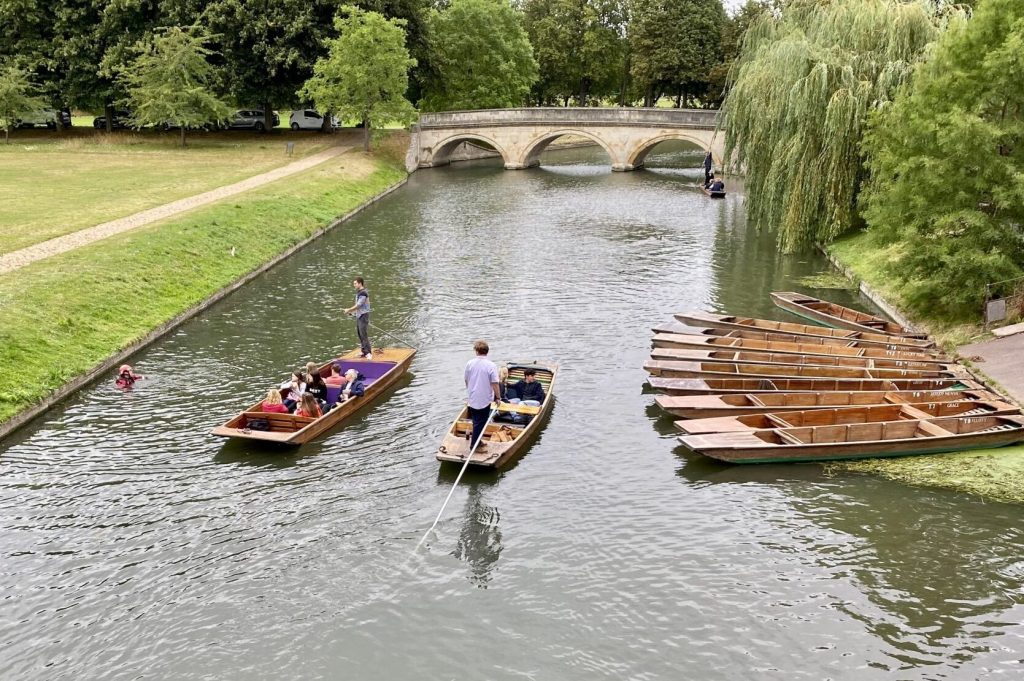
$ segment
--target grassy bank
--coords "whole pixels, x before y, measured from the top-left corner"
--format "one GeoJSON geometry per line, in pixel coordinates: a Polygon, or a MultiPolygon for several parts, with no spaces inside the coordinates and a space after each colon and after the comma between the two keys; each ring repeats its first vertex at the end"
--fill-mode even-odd
{"type": "MultiPolygon", "coordinates": [[[[874,474],[909,484],[933,487],[971,494],[988,499],[1024,504],[1024,445],[1004,448],[972,451],[929,456],[844,462],[828,465],[832,469],[874,474]]],[[[861,232],[844,238],[829,246],[828,251],[861,281],[865,282],[892,304],[904,311],[908,308],[903,290],[886,271],[886,264],[899,255],[900,244],[884,245],[876,243],[869,234],[861,232]]],[[[913,321],[932,335],[947,351],[953,351],[959,346],[988,336],[981,325],[956,325],[915,317],[913,321]]]]}
{"type": "Polygon", "coordinates": [[[339,142],[356,140],[353,135],[284,134],[270,138],[249,133],[197,134],[187,149],[181,149],[171,134],[134,133],[66,135],[40,130],[24,132],[9,145],[0,144],[0,248],[1,254],[227,184],[285,164],[339,142]],[[295,142],[293,157],[285,155],[285,142],[295,142]]]}
{"type": "Polygon", "coordinates": [[[333,219],[406,177],[400,159],[403,144],[399,140],[372,155],[351,151],[309,171],[190,214],[110,238],[0,276],[0,423],[40,400],[46,394],[87,371],[118,351],[315,232],[333,219]]]}

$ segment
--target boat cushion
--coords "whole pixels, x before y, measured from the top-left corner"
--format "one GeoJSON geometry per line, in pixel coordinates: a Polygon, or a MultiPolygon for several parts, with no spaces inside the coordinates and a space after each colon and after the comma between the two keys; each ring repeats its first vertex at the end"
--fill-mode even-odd
{"type": "Polygon", "coordinates": [[[366,384],[370,383],[372,379],[378,379],[397,365],[393,362],[377,361],[341,360],[340,359],[333,362],[340,367],[342,375],[349,369],[354,369],[361,373],[365,380],[366,384]]]}

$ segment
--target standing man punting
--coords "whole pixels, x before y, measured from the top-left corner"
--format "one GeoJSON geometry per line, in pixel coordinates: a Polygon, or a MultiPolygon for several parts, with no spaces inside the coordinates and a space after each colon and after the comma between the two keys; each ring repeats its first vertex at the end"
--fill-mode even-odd
{"type": "Polygon", "coordinates": [[[710,180],[713,175],[713,157],[712,152],[708,150],[704,159],[703,164],[705,175],[705,181],[704,186],[708,186],[710,184],[710,180]]]}
{"type": "Polygon", "coordinates": [[[362,277],[356,277],[353,281],[353,286],[356,292],[354,305],[344,310],[345,313],[355,316],[357,333],[361,347],[361,354],[367,359],[372,359],[372,349],[368,334],[368,330],[370,318],[370,309],[369,294],[362,277]]]}
{"type": "MultiPolygon", "coordinates": [[[[480,340],[473,344],[476,356],[467,363],[464,374],[468,397],[467,401],[469,414],[473,424],[472,438],[470,444],[470,449],[482,437],[490,414],[492,401],[500,402],[499,378],[497,367],[488,357],[489,347],[486,342],[480,340]]],[[[485,443],[481,442],[477,448],[476,452],[486,452],[485,443]]]]}

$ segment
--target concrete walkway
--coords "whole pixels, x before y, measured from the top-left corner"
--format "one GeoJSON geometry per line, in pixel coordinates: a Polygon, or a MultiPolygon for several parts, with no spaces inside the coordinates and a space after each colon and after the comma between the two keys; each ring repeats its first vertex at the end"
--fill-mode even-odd
{"type": "Polygon", "coordinates": [[[1024,403],[1024,333],[963,346],[956,351],[962,356],[973,360],[979,370],[999,383],[1008,394],[1020,403],[1024,403]]]}
{"type": "Polygon", "coordinates": [[[335,146],[326,150],[280,167],[219,188],[139,212],[132,215],[58,237],[0,256],[0,275],[16,270],[29,264],[106,238],[117,234],[144,226],[238,194],[304,171],[350,150],[352,146],[335,146]]]}

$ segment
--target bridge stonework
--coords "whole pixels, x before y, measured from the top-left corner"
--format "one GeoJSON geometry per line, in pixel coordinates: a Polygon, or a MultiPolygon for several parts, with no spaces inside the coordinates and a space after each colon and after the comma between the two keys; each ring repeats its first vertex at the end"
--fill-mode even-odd
{"type": "Polygon", "coordinates": [[[721,167],[724,150],[724,130],[718,130],[719,111],[709,110],[643,108],[523,108],[511,109],[423,113],[414,127],[407,162],[408,170],[450,164],[452,153],[465,142],[484,143],[501,155],[506,169],[520,169],[539,165],[541,155],[550,143],[565,134],[590,139],[607,151],[613,171],[628,171],[643,167],[647,155],[656,144],[669,140],[685,140],[713,153],[716,167],[721,167]]]}

